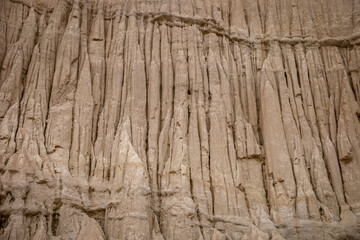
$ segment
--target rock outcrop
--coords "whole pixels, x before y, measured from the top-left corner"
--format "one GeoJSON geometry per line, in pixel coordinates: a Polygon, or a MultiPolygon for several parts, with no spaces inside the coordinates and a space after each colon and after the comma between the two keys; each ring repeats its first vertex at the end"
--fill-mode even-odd
{"type": "Polygon", "coordinates": [[[224,240],[229,239],[360,239],[360,0],[77,0],[0,0],[0,240],[13,240],[164,239],[224,240]]]}

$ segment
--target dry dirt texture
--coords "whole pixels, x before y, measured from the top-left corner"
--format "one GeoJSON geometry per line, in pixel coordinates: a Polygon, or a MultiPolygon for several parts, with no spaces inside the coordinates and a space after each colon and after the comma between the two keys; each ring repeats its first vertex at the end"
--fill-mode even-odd
{"type": "Polygon", "coordinates": [[[360,0],[0,0],[0,240],[92,240],[103,239],[146,240],[220,240],[255,239],[259,240],[308,239],[360,239],[360,0]]]}

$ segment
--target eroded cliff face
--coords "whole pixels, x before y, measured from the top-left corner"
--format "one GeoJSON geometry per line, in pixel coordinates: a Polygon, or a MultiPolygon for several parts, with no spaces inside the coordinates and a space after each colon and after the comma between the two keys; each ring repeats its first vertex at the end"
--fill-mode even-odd
{"type": "Polygon", "coordinates": [[[0,240],[34,240],[57,239],[71,240],[108,239],[192,239],[196,240],[251,239],[360,239],[360,0],[74,0],[0,0],[0,206],[0,240]]]}

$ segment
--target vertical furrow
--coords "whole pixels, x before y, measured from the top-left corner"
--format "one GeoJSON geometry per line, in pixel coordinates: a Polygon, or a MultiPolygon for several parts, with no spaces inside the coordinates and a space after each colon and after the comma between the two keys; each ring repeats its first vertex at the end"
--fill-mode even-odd
{"type": "Polygon", "coordinates": [[[50,159],[55,165],[56,171],[66,176],[69,172],[68,160],[70,155],[72,128],[74,98],[78,80],[78,62],[79,54],[80,28],[79,24],[80,20],[80,14],[79,3],[75,2],[71,13],[69,17],[69,22],[65,30],[65,32],[58,49],[52,86],[50,102],[49,103],[49,111],[47,121],[48,123],[46,129],[46,148],[50,159]]]}

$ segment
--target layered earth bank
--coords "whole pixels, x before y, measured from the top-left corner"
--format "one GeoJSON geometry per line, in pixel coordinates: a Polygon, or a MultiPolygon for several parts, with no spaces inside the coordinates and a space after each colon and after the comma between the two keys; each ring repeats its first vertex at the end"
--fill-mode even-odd
{"type": "Polygon", "coordinates": [[[360,0],[53,0],[0,0],[0,240],[26,240],[169,239],[219,240],[232,239],[360,239],[360,0]]]}

